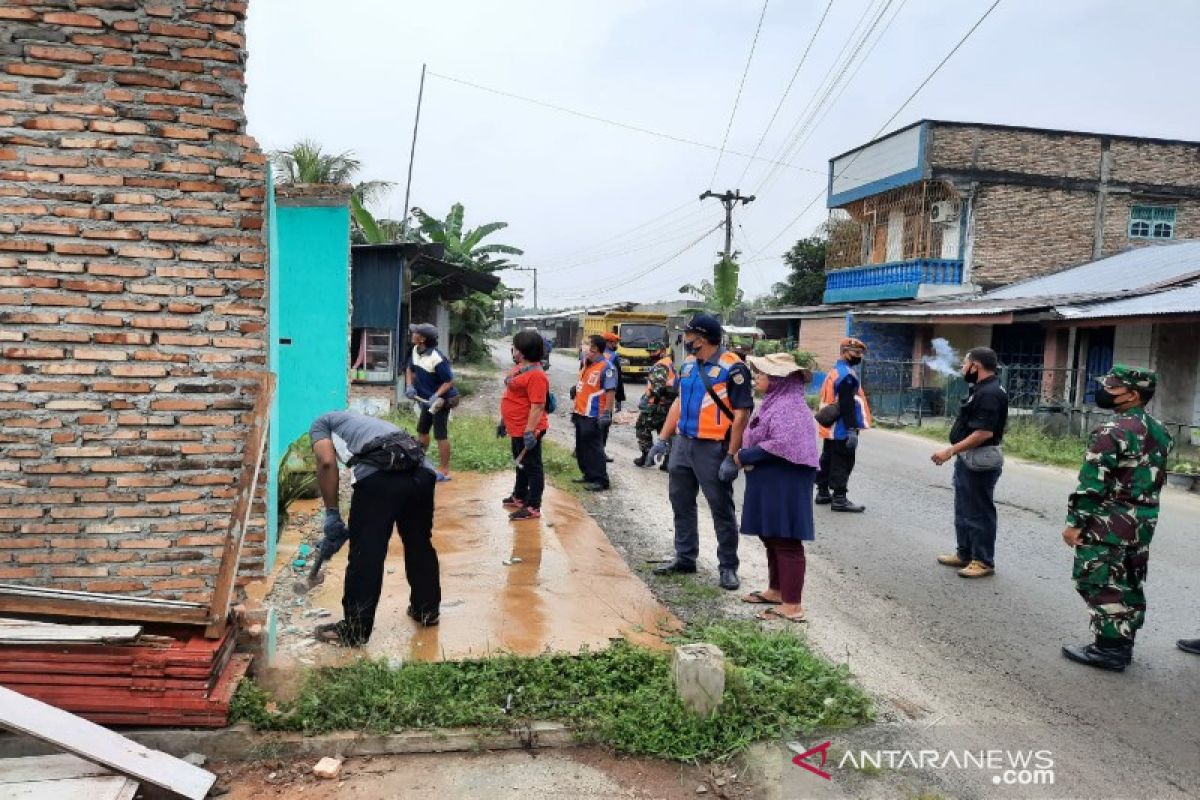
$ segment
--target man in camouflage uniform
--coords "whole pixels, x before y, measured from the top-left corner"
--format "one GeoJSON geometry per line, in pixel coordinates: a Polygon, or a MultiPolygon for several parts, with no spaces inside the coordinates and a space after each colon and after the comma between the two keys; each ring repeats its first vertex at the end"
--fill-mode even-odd
{"type": "Polygon", "coordinates": [[[1064,541],[1075,549],[1073,577],[1078,592],[1089,607],[1095,643],[1062,647],[1063,654],[1072,661],[1107,670],[1122,671],[1131,661],[1135,635],[1145,620],[1146,602],[1142,587],[1147,572],[1149,549],[1159,514],[1159,497],[1166,475],[1167,459],[1173,443],[1162,424],[1144,410],[1156,389],[1157,375],[1149,370],[1115,364],[1096,392],[1096,405],[1114,410],[1114,416],[1093,431],[1076,490],[1070,495],[1064,541]]]}
{"type": "MultiPolygon", "coordinates": [[[[665,423],[668,412],[677,394],[673,361],[665,343],[660,343],[654,354],[658,359],[648,372],[646,390],[639,402],[639,415],[635,425],[635,433],[641,455],[633,461],[636,466],[647,466],[646,461],[647,454],[653,445],[654,439],[665,423]]],[[[660,468],[666,470],[666,458],[660,468]]]]}

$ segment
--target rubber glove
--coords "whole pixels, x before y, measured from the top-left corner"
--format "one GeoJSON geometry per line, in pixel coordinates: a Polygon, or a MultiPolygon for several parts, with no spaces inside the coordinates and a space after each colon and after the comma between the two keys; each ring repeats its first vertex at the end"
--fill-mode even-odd
{"type": "Polygon", "coordinates": [[[656,466],[661,463],[661,460],[667,456],[669,452],[669,441],[656,436],[654,441],[643,462],[643,466],[648,467],[656,466]]]}
{"type": "Polygon", "coordinates": [[[407,399],[412,400],[416,399],[417,393],[415,387],[410,385],[405,390],[404,395],[407,399]]]}
{"type": "Polygon", "coordinates": [[[497,425],[496,429],[495,434],[497,438],[503,438],[507,436],[507,432],[506,425],[502,419],[497,425]]]}
{"type": "Polygon", "coordinates": [[[727,454],[720,466],[718,470],[718,479],[724,482],[731,482],[735,480],[738,474],[739,469],[732,456],[727,454]]]}
{"type": "Polygon", "coordinates": [[[322,558],[327,559],[337,553],[348,539],[349,533],[347,526],[343,521],[339,510],[335,508],[326,510],[323,525],[323,538],[319,546],[319,551],[322,558]]]}
{"type": "Polygon", "coordinates": [[[445,404],[445,399],[441,396],[436,396],[429,404],[428,408],[430,415],[439,413],[445,404]]]}
{"type": "Polygon", "coordinates": [[[856,450],[859,442],[859,435],[857,430],[851,430],[847,433],[846,444],[846,449],[852,452],[856,450]]]}
{"type": "Polygon", "coordinates": [[[525,432],[523,435],[523,446],[526,451],[533,451],[538,446],[538,441],[535,432],[525,432]]]}
{"type": "Polygon", "coordinates": [[[612,425],[612,413],[608,411],[600,413],[597,419],[598,424],[601,430],[606,430],[612,425]]]}

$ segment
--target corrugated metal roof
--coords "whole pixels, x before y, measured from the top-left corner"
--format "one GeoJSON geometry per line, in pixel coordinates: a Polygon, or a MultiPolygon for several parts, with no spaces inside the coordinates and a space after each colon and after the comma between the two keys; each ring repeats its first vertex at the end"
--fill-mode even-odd
{"type": "Polygon", "coordinates": [[[988,293],[984,297],[1000,299],[1043,297],[1087,292],[1091,293],[1132,291],[1175,281],[1200,273],[1200,241],[1181,241],[1170,244],[1150,245],[1133,249],[1120,254],[1078,266],[1056,273],[1009,286],[988,293]]]}
{"type": "Polygon", "coordinates": [[[1056,307],[1055,311],[1062,317],[1069,320],[1172,314],[1195,313],[1200,314],[1200,283],[1137,297],[1083,305],[1056,307]]]}

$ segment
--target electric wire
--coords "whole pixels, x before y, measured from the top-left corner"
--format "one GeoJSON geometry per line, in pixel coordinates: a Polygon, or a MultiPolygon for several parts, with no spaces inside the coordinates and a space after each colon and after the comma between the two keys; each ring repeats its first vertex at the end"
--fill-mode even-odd
{"type": "MultiPolygon", "coordinates": [[[[1000,4],[1001,0],[995,0],[950,50],[894,112],[877,130],[868,140],[874,140],[895,120],[919,93],[965,43],[1000,4]]],[[[808,211],[827,190],[823,187],[782,230],[769,240],[755,256],[760,255],[793,227],[808,211]]],[[[864,151],[860,148],[840,171],[831,177],[835,180],[844,174],[864,151]]]]}
{"type": "Polygon", "coordinates": [[[798,77],[833,5],[833,0],[829,1],[784,91],[755,147],[735,185],[740,185],[745,178],[755,157],[758,153],[778,116],[798,77]]]}
{"type": "MultiPolygon", "coordinates": [[[[543,101],[432,71],[427,71],[427,76],[433,77],[511,99],[517,100],[585,119],[671,141],[716,152],[721,150],[718,146],[609,119],[585,112],[579,111],[543,101]]],[[[784,164],[778,166],[815,174],[824,174],[819,170],[815,170],[791,164],[784,164]]],[[[750,158],[747,154],[725,148],[724,152],[741,158],[750,158]]],[[[768,159],[756,156],[754,160],[770,163],[768,159]]]]}
{"type": "Polygon", "coordinates": [[[722,141],[709,183],[711,185],[715,182],[722,161],[737,112],[761,31],[770,0],[764,0],[749,52],[722,141]]]}

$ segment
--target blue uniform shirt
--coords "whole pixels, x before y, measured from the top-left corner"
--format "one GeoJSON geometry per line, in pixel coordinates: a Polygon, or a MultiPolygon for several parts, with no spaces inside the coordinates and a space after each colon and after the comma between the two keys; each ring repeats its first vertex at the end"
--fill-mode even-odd
{"type": "Polygon", "coordinates": [[[681,366],[675,382],[680,401],[680,414],[677,431],[688,438],[723,439],[732,421],[713,401],[706,388],[701,368],[705,370],[714,391],[731,410],[750,409],[754,407],[749,369],[737,356],[720,347],[707,361],[701,364],[691,355],[681,366]]]}

